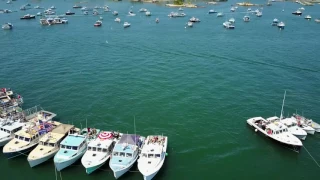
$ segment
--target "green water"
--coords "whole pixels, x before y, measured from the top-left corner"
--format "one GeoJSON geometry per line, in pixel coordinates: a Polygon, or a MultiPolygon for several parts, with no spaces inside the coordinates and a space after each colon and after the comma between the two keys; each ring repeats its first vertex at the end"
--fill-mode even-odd
{"type": "MultiPolygon", "coordinates": [[[[57,7],[58,14],[62,14],[72,7],[75,1],[27,1],[19,0],[8,6],[5,1],[0,1],[0,9],[19,10],[10,14],[0,14],[1,23],[10,22],[14,25],[13,31],[0,31],[0,67],[0,84],[4,87],[10,87],[23,96],[25,101],[24,108],[40,105],[45,109],[58,114],[58,121],[84,127],[86,118],[89,126],[107,130],[118,130],[125,133],[134,133],[133,120],[135,116],[137,133],[146,136],[150,134],[163,134],[169,137],[168,155],[162,168],[154,179],[183,179],[187,180],[202,179],[317,179],[319,168],[303,148],[299,154],[284,148],[257,134],[246,125],[246,119],[257,116],[268,117],[280,114],[283,94],[287,89],[287,95],[284,109],[285,115],[298,111],[320,123],[319,117],[320,71],[318,46],[320,25],[313,21],[307,21],[302,17],[294,16],[290,13],[302,6],[295,3],[276,3],[263,9],[263,17],[259,18],[251,15],[251,22],[245,24],[242,19],[247,9],[240,6],[235,14],[228,14],[232,1],[212,7],[200,2],[206,8],[184,9],[188,17],[171,19],[166,16],[174,9],[160,5],[123,2],[95,1],[85,4],[89,7],[108,4],[111,10],[117,10],[122,21],[131,22],[131,27],[124,29],[122,25],[114,22],[114,16],[109,12],[102,15],[104,19],[101,29],[92,26],[98,18],[93,15],[68,17],[69,25],[44,27],[39,24],[39,19],[27,21],[18,19],[26,13],[36,14],[39,10],[20,11],[19,7],[28,2],[34,6],[38,4],[47,8],[53,5],[57,7]],[[223,28],[222,23],[230,17],[236,18],[236,29],[230,31],[223,28]],[[282,32],[270,25],[274,17],[286,22],[286,27],[282,32]],[[200,18],[201,22],[192,28],[185,28],[185,23],[193,16],[200,18]],[[227,14],[223,19],[206,13],[212,8],[227,14]],[[144,6],[154,14],[149,18],[137,11],[144,6]],[[128,18],[126,14],[132,5],[137,16],[128,18]],[[156,16],[160,19],[160,24],[155,23],[156,16]]],[[[0,154],[1,179],[56,179],[52,160],[34,168],[30,168],[25,156],[8,160],[0,154]]],[[[90,175],[86,175],[84,167],[78,161],[74,166],[64,169],[61,174],[62,179],[114,179],[108,164],[90,175]]],[[[309,135],[303,143],[316,160],[320,162],[320,134],[309,135]]],[[[131,171],[120,178],[126,180],[143,179],[141,175],[134,166],[131,171]]],[[[319,4],[311,7],[305,7],[305,12],[315,18],[320,17],[319,4]]],[[[73,10],[76,14],[80,14],[80,10],[73,10]]]]}

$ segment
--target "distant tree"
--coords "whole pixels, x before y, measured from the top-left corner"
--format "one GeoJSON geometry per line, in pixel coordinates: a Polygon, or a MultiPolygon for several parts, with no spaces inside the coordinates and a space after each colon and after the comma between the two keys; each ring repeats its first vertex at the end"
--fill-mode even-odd
{"type": "Polygon", "coordinates": [[[183,5],[184,4],[184,0],[174,0],[174,4],[177,5],[183,5]]]}

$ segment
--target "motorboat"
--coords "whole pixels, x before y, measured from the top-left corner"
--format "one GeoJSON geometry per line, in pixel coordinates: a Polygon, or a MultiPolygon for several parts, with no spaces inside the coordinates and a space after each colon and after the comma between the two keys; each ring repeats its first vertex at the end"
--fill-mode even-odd
{"type": "Polygon", "coordinates": [[[297,123],[301,125],[302,124],[303,124],[308,126],[314,129],[316,133],[317,132],[320,132],[320,125],[314,121],[310,119],[308,119],[300,115],[296,114],[295,114],[292,116],[296,118],[295,119],[299,122],[297,123]]]}
{"type": "Polygon", "coordinates": [[[100,27],[102,25],[102,21],[99,20],[95,22],[97,23],[94,24],[95,27],[100,27]]]}
{"type": "Polygon", "coordinates": [[[104,12],[109,12],[110,10],[108,6],[107,6],[103,8],[104,10],[104,12]]]}
{"type": "Polygon", "coordinates": [[[305,19],[310,20],[313,18],[309,15],[307,15],[306,14],[305,19]]]}
{"type": "Polygon", "coordinates": [[[283,29],[284,29],[285,25],[285,23],[281,21],[281,23],[280,21],[277,25],[278,28],[283,29]]]}
{"type": "Polygon", "coordinates": [[[112,157],[110,158],[109,165],[114,174],[114,176],[117,180],[120,177],[130,169],[138,159],[140,149],[143,148],[144,140],[145,142],[145,137],[133,134],[123,134],[118,142],[116,143],[112,153],[112,157]]]}
{"type": "Polygon", "coordinates": [[[39,6],[35,6],[34,9],[44,9],[44,8],[39,6]]]}
{"type": "Polygon", "coordinates": [[[7,9],[5,9],[4,8],[3,13],[12,13],[12,11],[7,9]]]}
{"type": "Polygon", "coordinates": [[[113,14],[115,16],[119,15],[118,14],[118,12],[117,11],[113,11],[112,15],[113,14]]]}
{"type": "Polygon", "coordinates": [[[39,139],[49,132],[58,125],[61,123],[53,121],[47,122],[46,122],[39,120],[39,125],[33,122],[29,122],[25,124],[25,125],[21,130],[16,132],[14,138],[3,147],[3,152],[5,156],[9,159],[25,154],[29,153],[39,142],[39,139]]]}
{"type": "Polygon", "coordinates": [[[231,18],[227,21],[233,24],[235,23],[235,19],[233,18],[231,18]]]}
{"type": "Polygon", "coordinates": [[[320,23],[320,19],[315,19],[315,22],[320,23]]]}
{"type": "Polygon", "coordinates": [[[274,117],[267,118],[266,120],[272,123],[275,122],[280,122],[287,126],[289,132],[298,138],[302,140],[305,140],[307,136],[307,133],[303,129],[298,126],[296,120],[292,118],[285,118],[280,120],[280,118],[276,116],[272,116],[274,117]]]}
{"type": "Polygon", "coordinates": [[[224,15],[224,14],[220,12],[221,13],[217,13],[217,17],[223,17],[224,15]]]}
{"type": "Polygon", "coordinates": [[[126,28],[131,26],[131,24],[127,22],[124,22],[123,27],[126,28]]]}
{"type": "Polygon", "coordinates": [[[213,14],[218,12],[213,9],[210,9],[208,13],[209,14],[213,14]]]}
{"type": "Polygon", "coordinates": [[[155,22],[158,23],[159,23],[159,18],[156,18],[155,22]]]}
{"type": "Polygon", "coordinates": [[[66,18],[62,18],[57,17],[55,18],[54,19],[53,25],[54,24],[68,24],[68,20],[66,18]]]}
{"type": "Polygon", "coordinates": [[[273,26],[277,26],[279,22],[280,21],[276,18],[272,21],[271,25],[273,26]]]}
{"type": "Polygon", "coordinates": [[[134,16],[137,15],[131,12],[128,12],[128,16],[134,16]]]}
{"type": "Polygon", "coordinates": [[[234,24],[228,21],[227,21],[223,23],[223,26],[227,29],[233,29],[236,27],[233,25],[234,24]]]}
{"type": "Polygon", "coordinates": [[[100,13],[99,12],[95,10],[94,12],[93,10],[93,15],[100,15],[100,13]]]}
{"type": "Polygon", "coordinates": [[[26,15],[25,15],[19,19],[35,19],[35,15],[32,15],[28,14],[26,15]]]}
{"type": "Polygon", "coordinates": [[[56,12],[52,11],[52,9],[48,9],[43,12],[47,15],[54,15],[55,13],[56,12]]]}
{"type": "Polygon", "coordinates": [[[265,119],[261,117],[255,117],[247,120],[247,124],[254,128],[256,133],[257,132],[258,132],[269,138],[282,145],[296,152],[299,152],[302,146],[302,142],[295,136],[291,134],[286,126],[280,122],[270,122],[265,119]]]}
{"type": "Polygon", "coordinates": [[[250,16],[247,15],[243,17],[244,22],[249,22],[250,20],[250,16]]]}
{"type": "Polygon", "coordinates": [[[82,6],[81,5],[77,5],[77,4],[72,7],[74,8],[82,8],[82,6]]]}
{"type": "Polygon", "coordinates": [[[146,17],[147,16],[151,16],[151,12],[150,11],[146,11],[148,12],[145,12],[146,17]]]}
{"type": "Polygon", "coordinates": [[[259,10],[256,14],[257,17],[262,17],[262,12],[260,11],[259,10]]]}
{"type": "Polygon", "coordinates": [[[299,10],[304,11],[306,9],[304,7],[300,7],[299,10]]]}
{"type": "Polygon", "coordinates": [[[9,0],[5,3],[7,4],[11,4],[12,2],[13,1],[9,0]]]}
{"type": "Polygon", "coordinates": [[[101,16],[98,18],[101,20],[103,20],[103,17],[101,16]]]}
{"type": "Polygon", "coordinates": [[[88,11],[84,11],[83,13],[84,15],[88,15],[90,13],[88,11]]]}
{"type": "Polygon", "coordinates": [[[44,162],[53,157],[59,151],[60,143],[68,134],[69,133],[73,134],[80,131],[79,129],[74,127],[74,125],[64,124],[60,124],[50,132],[46,134],[41,138],[39,143],[37,147],[30,152],[27,159],[31,168],[38,165],[44,162]]]}
{"type": "Polygon", "coordinates": [[[235,12],[236,9],[233,7],[231,7],[230,10],[231,12],[235,12]]]}
{"type": "Polygon", "coordinates": [[[6,23],[2,25],[2,29],[7,30],[11,30],[13,27],[14,26],[10,23],[6,23]]]}
{"type": "Polygon", "coordinates": [[[115,144],[118,142],[121,137],[122,134],[117,132],[117,133],[109,131],[102,131],[97,137],[96,139],[91,141],[87,146],[87,150],[81,160],[82,165],[85,167],[87,175],[88,174],[90,174],[105,164],[111,155],[115,144]]]}
{"type": "Polygon", "coordinates": [[[38,16],[42,16],[42,12],[38,12],[36,15],[38,16]]]}
{"type": "Polygon", "coordinates": [[[20,10],[26,10],[27,9],[26,6],[22,6],[21,5],[20,10]]]}
{"type": "Polygon", "coordinates": [[[191,21],[187,22],[187,26],[189,27],[193,27],[193,22],[189,22],[191,21]]]}
{"type": "Polygon", "coordinates": [[[298,15],[298,16],[302,15],[302,12],[299,10],[292,12],[293,15],[298,15]]]}
{"type": "Polygon", "coordinates": [[[51,6],[50,9],[56,9],[56,7],[55,6],[51,6]]]}
{"type": "Polygon", "coordinates": [[[249,8],[248,7],[247,12],[251,12],[252,10],[253,9],[249,8]]]}
{"type": "Polygon", "coordinates": [[[113,21],[120,23],[121,22],[120,18],[115,18],[115,20],[113,21]]]}
{"type": "Polygon", "coordinates": [[[95,6],[93,9],[101,9],[108,8],[109,10],[109,7],[108,6],[104,7],[95,6]]]}
{"type": "Polygon", "coordinates": [[[144,180],[150,180],[156,175],[163,165],[165,160],[167,149],[168,142],[168,138],[167,136],[157,135],[151,135],[153,136],[148,136],[144,143],[144,146],[142,147],[140,155],[138,161],[138,168],[141,173],[143,176],[144,180]]]}
{"type": "Polygon", "coordinates": [[[99,130],[92,128],[83,128],[80,133],[70,134],[65,138],[61,141],[59,150],[56,155],[55,153],[54,159],[54,163],[57,170],[58,171],[60,171],[65,168],[71,165],[81,158],[83,156],[87,149],[87,144],[91,141],[96,138],[96,137],[99,132],[99,130]]]}
{"type": "Polygon", "coordinates": [[[149,11],[145,8],[142,8],[138,11],[141,12],[146,12],[149,11]]]}
{"type": "MultiPolygon", "coordinates": [[[[9,109],[13,109],[17,107],[19,107],[23,104],[23,100],[22,96],[16,93],[15,94],[11,88],[1,88],[0,95],[0,110],[4,112],[8,110],[9,109]]],[[[8,24],[8,25],[4,24],[5,26],[2,27],[9,28],[10,28],[10,26],[9,24],[11,24],[12,27],[11,28],[13,27],[11,23],[8,24]]]]}
{"type": "Polygon", "coordinates": [[[191,22],[200,22],[200,19],[193,17],[188,20],[191,22]]]}
{"type": "Polygon", "coordinates": [[[75,13],[74,12],[70,12],[70,10],[69,10],[64,14],[67,15],[74,15],[75,13]]]}
{"type": "Polygon", "coordinates": [[[11,120],[11,119],[8,118],[1,122],[0,127],[0,147],[4,146],[5,145],[14,138],[16,132],[20,131],[24,126],[25,124],[24,122],[16,121],[11,120]]]}

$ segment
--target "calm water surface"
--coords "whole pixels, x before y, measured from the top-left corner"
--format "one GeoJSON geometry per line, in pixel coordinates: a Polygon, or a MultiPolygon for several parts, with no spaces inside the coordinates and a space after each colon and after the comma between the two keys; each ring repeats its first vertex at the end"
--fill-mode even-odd
{"type": "MultiPolygon", "coordinates": [[[[286,104],[284,110],[285,115],[298,111],[320,123],[319,99],[320,89],[319,36],[320,24],[303,19],[304,15],[310,14],[314,18],[320,17],[320,5],[307,7],[302,17],[292,16],[291,12],[302,6],[295,3],[276,3],[263,9],[263,17],[259,18],[252,15],[250,23],[244,23],[242,19],[248,9],[240,6],[234,14],[229,12],[232,1],[215,6],[198,3],[206,7],[195,9],[184,9],[188,17],[171,19],[166,16],[177,9],[164,7],[163,5],[105,1],[91,1],[83,5],[90,7],[108,5],[112,11],[117,10],[123,23],[116,23],[111,12],[103,12],[103,25],[99,29],[92,26],[99,17],[90,15],[82,16],[80,9],[71,9],[76,1],[32,1],[18,0],[9,5],[3,0],[0,3],[0,9],[9,9],[18,11],[10,14],[0,14],[0,23],[10,22],[15,26],[12,31],[0,31],[0,83],[2,87],[10,87],[23,95],[25,100],[24,109],[40,104],[44,109],[57,113],[61,122],[84,126],[87,118],[89,126],[107,130],[111,129],[134,134],[133,118],[136,118],[137,133],[142,135],[161,134],[169,136],[168,156],[163,167],[155,179],[283,179],[314,179],[318,177],[319,168],[304,149],[298,154],[284,148],[257,134],[245,124],[247,118],[257,116],[268,117],[280,114],[283,92],[287,90],[286,104]],[[41,26],[38,17],[34,20],[19,20],[25,13],[35,14],[40,10],[32,9],[20,12],[19,7],[29,2],[32,7],[38,5],[48,8],[54,4],[58,15],[70,10],[76,12],[75,16],[68,17],[69,25],[41,26]],[[236,30],[227,30],[223,28],[222,23],[232,17],[236,19],[236,30]],[[270,25],[274,17],[286,23],[286,28],[282,31],[270,25]],[[185,28],[185,24],[193,15],[202,21],[191,28],[185,28]],[[225,13],[225,17],[220,18],[208,14],[209,9],[214,9],[225,13]],[[150,18],[137,11],[143,7],[153,12],[150,18]],[[137,16],[133,17],[125,16],[131,6],[137,16]],[[132,27],[124,29],[122,25],[126,21],[130,22],[132,27]],[[156,16],[160,19],[160,24],[155,23],[156,16]]],[[[52,160],[32,169],[29,166],[25,156],[9,160],[0,154],[0,166],[3,179],[56,179],[52,160]]],[[[62,171],[61,175],[63,179],[113,179],[113,175],[107,163],[101,170],[87,176],[84,169],[78,161],[75,165],[62,171]]],[[[320,162],[320,134],[308,135],[303,143],[316,160],[320,162]]],[[[143,178],[135,166],[132,171],[120,178],[130,180],[143,178]]],[[[251,1],[255,3],[266,3],[262,1],[251,1]]]]}

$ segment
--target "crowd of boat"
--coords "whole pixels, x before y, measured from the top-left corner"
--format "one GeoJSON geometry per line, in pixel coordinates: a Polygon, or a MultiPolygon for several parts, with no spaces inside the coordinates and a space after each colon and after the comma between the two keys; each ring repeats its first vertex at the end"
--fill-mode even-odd
{"type": "Polygon", "coordinates": [[[315,132],[320,133],[320,126],[317,122],[295,113],[291,116],[287,117],[283,117],[283,110],[285,97],[286,93],[285,93],[280,117],[274,116],[268,118],[258,117],[254,117],[247,120],[247,124],[255,129],[255,131],[260,133],[280,144],[296,152],[300,152],[300,150],[303,145],[302,140],[306,140],[307,134],[314,135],[315,132]]]}
{"type": "Polygon", "coordinates": [[[8,88],[2,88],[0,94],[0,100],[1,104],[0,111],[0,146],[3,147],[3,154],[9,159],[21,156],[26,156],[31,168],[53,159],[56,170],[60,171],[70,166],[80,159],[83,166],[87,174],[90,174],[97,170],[109,160],[109,165],[113,173],[115,178],[118,178],[127,172],[137,161],[137,166],[142,175],[145,180],[149,180],[153,178],[161,168],[167,154],[168,137],[161,135],[150,135],[146,137],[135,133],[131,134],[122,133],[110,130],[104,130],[92,127],[79,128],[71,124],[65,124],[54,120],[56,114],[42,109],[37,106],[28,109],[22,110],[21,106],[23,102],[23,98],[20,95],[14,94],[12,90],[8,88]]]}
{"type": "MultiPolygon", "coordinates": [[[[36,19],[36,16],[40,16],[40,24],[43,25],[66,24],[69,22],[66,16],[71,16],[76,14],[89,15],[92,11],[92,15],[97,16],[102,14],[101,11],[106,12],[111,12],[109,6],[96,6],[92,8],[87,7],[76,4],[71,8],[82,10],[79,12],[69,10],[61,15],[56,15],[56,7],[52,6],[42,12],[40,11],[35,15],[27,14],[19,19],[36,19]]],[[[237,11],[238,7],[237,5],[232,5],[229,14],[230,18],[221,24],[227,29],[235,29],[235,19],[232,15],[232,13],[237,11]]],[[[243,22],[250,22],[251,19],[250,14],[252,14],[257,17],[262,17],[263,13],[263,7],[253,10],[249,7],[246,12],[241,12],[246,14],[243,18],[243,22]]],[[[172,12],[168,14],[168,17],[173,18],[181,17],[185,17],[187,15],[183,12],[181,13],[179,12],[184,11],[182,7],[179,7],[178,12],[172,12]]],[[[271,24],[272,26],[276,26],[280,29],[284,29],[286,22],[280,21],[275,17],[271,24]]],[[[193,27],[195,22],[200,22],[200,19],[192,16],[186,24],[186,27],[193,27]]],[[[226,15],[222,12],[219,12],[213,9],[208,10],[208,14],[216,14],[217,17],[223,17],[226,15]]],[[[301,16],[305,9],[302,7],[297,10],[291,13],[295,15],[301,16]]],[[[8,22],[2,25],[2,29],[9,30],[13,28],[12,24],[8,22]]],[[[141,13],[145,13],[145,16],[150,16],[153,14],[145,8],[142,8],[138,11],[141,13]]],[[[95,27],[99,27],[103,25],[102,24],[103,17],[101,16],[94,24],[95,27]]],[[[20,10],[23,11],[30,9],[31,4],[27,4],[20,7],[20,10]]],[[[127,16],[136,16],[131,7],[128,12],[127,16]]],[[[122,27],[126,28],[132,25],[128,22],[124,22],[122,27]]],[[[0,10],[0,12],[5,13],[11,13],[12,11],[8,9],[3,9],[5,10],[0,10]]],[[[310,20],[312,19],[311,15],[306,15],[304,19],[310,20]]],[[[114,16],[118,16],[118,11],[111,11],[114,16]]],[[[113,21],[120,23],[121,19],[117,17],[113,21]]],[[[36,6],[35,5],[34,9],[44,9],[44,7],[36,6]]],[[[158,23],[161,21],[157,17],[154,22],[158,23]]],[[[320,19],[315,19],[315,23],[316,22],[320,23],[320,19]]],[[[8,2],[12,3],[10,0],[8,2]]]]}

